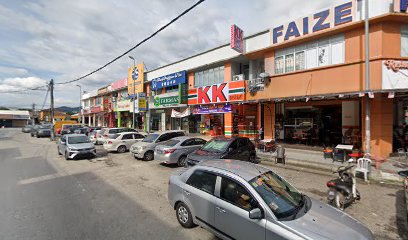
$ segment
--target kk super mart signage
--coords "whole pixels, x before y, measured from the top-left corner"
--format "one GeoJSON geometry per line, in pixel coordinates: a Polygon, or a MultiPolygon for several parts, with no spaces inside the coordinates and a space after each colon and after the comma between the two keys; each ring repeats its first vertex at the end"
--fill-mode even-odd
{"type": "Polygon", "coordinates": [[[203,104],[218,103],[240,101],[245,101],[245,81],[236,81],[234,82],[224,83],[210,86],[206,86],[188,90],[188,104],[191,105],[203,104]]]}
{"type": "Polygon", "coordinates": [[[128,96],[132,96],[136,93],[140,93],[144,91],[143,87],[144,79],[144,63],[141,63],[136,65],[129,68],[128,71],[127,85],[128,87],[128,96]]]}

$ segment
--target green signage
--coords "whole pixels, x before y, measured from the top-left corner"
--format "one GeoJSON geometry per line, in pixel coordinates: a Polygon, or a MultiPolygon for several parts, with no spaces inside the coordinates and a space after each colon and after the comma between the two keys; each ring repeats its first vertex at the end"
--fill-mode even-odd
{"type": "Polygon", "coordinates": [[[156,97],[154,100],[154,105],[158,107],[158,106],[162,105],[175,104],[179,104],[179,96],[174,96],[170,97],[162,97],[164,98],[156,97]]]}

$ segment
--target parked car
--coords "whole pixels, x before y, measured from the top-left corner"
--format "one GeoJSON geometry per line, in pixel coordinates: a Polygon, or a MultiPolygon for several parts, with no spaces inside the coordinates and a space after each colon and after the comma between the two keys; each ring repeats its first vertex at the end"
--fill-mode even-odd
{"type": "Polygon", "coordinates": [[[252,162],[254,163],[258,163],[258,158],[257,160],[255,146],[248,138],[244,137],[233,137],[229,138],[225,137],[216,137],[209,141],[202,147],[198,150],[191,153],[187,156],[187,165],[192,166],[204,160],[213,159],[232,159],[252,162]]]}
{"type": "Polygon", "coordinates": [[[136,130],[129,128],[103,128],[97,133],[96,137],[96,141],[95,144],[98,145],[98,144],[102,144],[109,138],[116,138],[115,135],[116,134],[123,132],[137,132],[136,130]]]}
{"type": "Polygon", "coordinates": [[[143,140],[132,145],[130,149],[131,154],[133,155],[135,159],[142,159],[146,161],[150,161],[154,159],[154,153],[155,147],[163,142],[164,142],[176,137],[185,136],[185,132],[180,130],[170,130],[172,131],[167,131],[151,133],[145,138],[143,140]]]}
{"type": "Polygon", "coordinates": [[[91,156],[92,157],[96,156],[96,150],[94,145],[85,134],[64,134],[59,140],[57,146],[58,154],[60,155],[64,155],[64,156],[66,160],[73,159],[77,157],[91,156]]]}
{"type": "Polygon", "coordinates": [[[79,127],[81,128],[76,128],[73,132],[73,133],[78,134],[84,134],[88,136],[89,134],[89,128],[85,127],[79,127]]]}
{"type": "Polygon", "coordinates": [[[116,134],[115,133],[116,138],[110,138],[106,140],[103,144],[104,149],[108,151],[115,151],[120,153],[124,153],[126,151],[130,149],[131,145],[143,139],[147,136],[147,133],[137,132],[124,132],[116,134]]]}
{"type": "Polygon", "coordinates": [[[191,168],[186,168],[173,174],[169,179],[168,198],[170,205],[175,209],[178,222],[185,228],[191,228],[197,224],[210,231],[220,238],[225,239],[355,239],[374,239],[373,235],[369,229],[351,216],[328,205],[305,195],[301,193],[280,176],[266,168],[252,163],[230,160],[209,160],[201,163],[191,168]]]}
{"type": "MultiPolygon", "coordinates": [[[[60,133],[62,135],[67,134],[71,134],[74,132],[71,132],[71,128],[75,127],[76,128],[78,128],[82,126],[79,124],[62,124],[61,130],[60,133]]],[[[74,130],[76,129],[72,129],[74,130]]]]}
{"type": "Polygon", "coordinates": [[[22,132],[25,133],[30,133],[32,129],[34,126],[32,125],[26,125],[22,128],[22,132]]]}
{"type": "Polygon", "coordinates": [[[161,161],[166,164],[176,164],[179,166],[186,166],[186,158],[188,154],[202,147],[206,142],[206,140],[199,138],[185,136],[183,137],[177,137],[169,140],[160,145],[156,146],[154,152],[154,159],[161,161]]]}
{"type": "Polygon", "coordinates": [[[34,137],[40,138],[41,137],[49,137],[51,136],[51,132],[50,125],[36,125],[32,128],[31,132],[31,136],[34,137]]]}

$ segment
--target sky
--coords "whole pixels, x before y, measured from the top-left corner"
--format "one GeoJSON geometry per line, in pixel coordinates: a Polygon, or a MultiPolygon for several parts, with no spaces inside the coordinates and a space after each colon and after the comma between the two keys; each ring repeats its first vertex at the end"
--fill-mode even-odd
{"type": "MultiPolygon", "coordinates": [[[[198,1],[196,0],[85,0],[0,0],[0,106],[13,107],[30,107],[34,102],[39,109],[44,105],[49,108],[49,96],[46,100],[46,90],[33,91],[9,92],[24,89],[45,86],[52,78],[56,82],[63,82],[80,77],[98,68],[132,47],[198,1]]],[[[235,24],[244,30],[244,36],[256,33],[347,1],[340,0],[206,0],[175,23],[129,54],[139,62],[143,61],[149,70],[174,62],[229,42],[231,24],[235,24]]],[[[90,91],[127,77],[127,68],[134,64],[132,60],[125,56],[103,70],[78,82],[55,87],[55,106],[68,106],[75,107],[79,105],[80,90],[77,84],[81,85],[81,90],[90,91]]]]}

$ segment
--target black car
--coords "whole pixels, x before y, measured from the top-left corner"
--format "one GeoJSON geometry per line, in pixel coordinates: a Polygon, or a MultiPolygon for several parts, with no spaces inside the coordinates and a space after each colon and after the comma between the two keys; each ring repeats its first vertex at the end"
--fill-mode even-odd
{"type": "Polygon", "coordinates": [[[81,127],[83,128],[78,128],[74,129],[73,133],[76,134],[84,134],[88,136],[89,132],[90,129],[86,127],[81,127]]]}
{"type": "Polygon", "coordinates": [[[259,162],[256,156],[255,146],[248,138],[244,137],[233,137],[229,138],[223,137],[217,137],[209,141],[198,150],[192,153],[187,156],[187,165],[192,166],[204,160],[217,159],[232,159],[252,162],[257,163],[259,162]]]}

